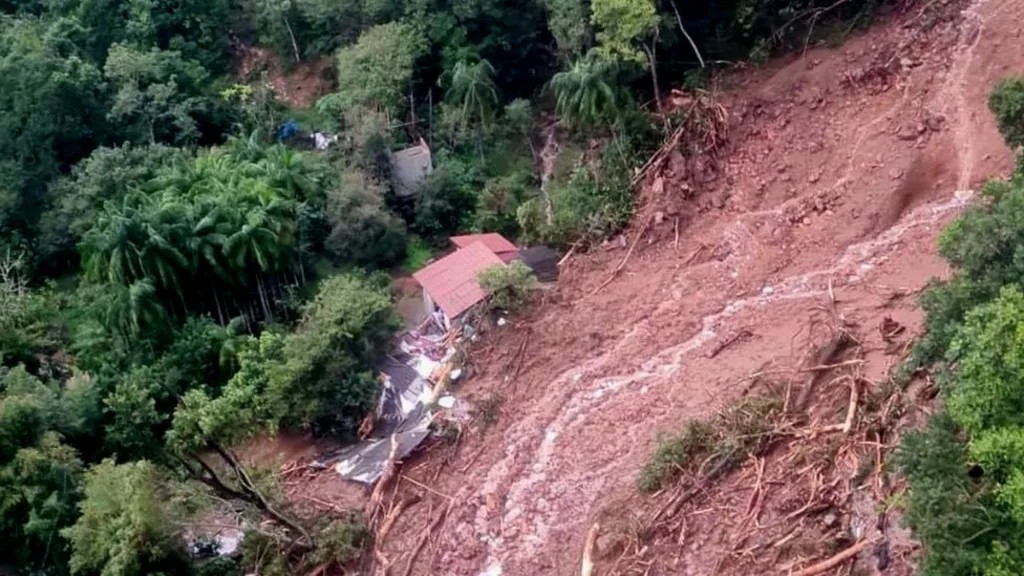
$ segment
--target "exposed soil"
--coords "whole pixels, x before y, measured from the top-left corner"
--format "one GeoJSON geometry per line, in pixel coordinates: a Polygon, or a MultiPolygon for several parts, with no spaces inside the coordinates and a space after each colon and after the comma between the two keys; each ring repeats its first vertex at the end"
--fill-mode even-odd
{"type": "MultiPolygon", "coordinates": [[[[402,514],[383,549],[394,575],[578,574],[586,534],[595,521],[621,520],[660,501],[636,497],[635,477],[661,435],[679,430],[686,421],[709,415],[750,390],[752,373],[802,367],[808,349],[823,343],[819,313],[828,308],[859,337],[866,394],[874,394],[922,322],[915,297],[931,278],[947,273],[935,251],[936,235],[965,205],[984,178],[1008,174],[1014,162],[986,108],[986,94],[1000,77],[1024,71],[1024,55],[1017,49],[1024,20],[1024,0],[930,0],[833,49],[811,49],[804,55],[727,77],[719,99],[729,113],[730,142],[709,182],[673,158],[646,182],[639,219],[626,234],[629,242],[644,234],[619,276],[600,289],[627,253],[621,248],[574,256],[564,266],[560,280],[526,316],[485,336],[472,353],[476,372],[457,392],[469,404],[496,406],[504,398],[496,424],[484,426],[481,419],[464,434],[456,450],[432,450],[405,463],[404,474],[432,487],[421,503],[402,514]],[[687,199],[670,207],[657,204],[675,194],[687,199]],[[425,546],[417,549],[428,523],[435,527],[425,546]],[[447,508],[447,516],[434,525],[431,520],[447,508]],[[417,548],[411,572],[402,572],[417,548]]],[[[752,574],[759,565],[737,557],[733,531],[744,523],[759,465],[767,486],[788,478],[781,454],[747,463],[709,490],[712,504],[685,510],[679,543],[652,542],[658,552],[639,574],[752,574]]],[[[824,538],[804,542],[772,561],[780,572],[831,556],[842,543],[824,538]]],[[[842,422],[848,391],[822,382],[810,402],[819,404],[818,416],[842,422]]],[[[796,482],[789,492],[766,498],[754,525],[770,525],[789,514],[782,500],[810,498],[796,482]]],[[[868,518],[879,495],[870,490],[849,495],[847,508],[868,518]]],[[[839,460],[831,472],[848,480],[857,473],[858,461],[839,460]]],[[[905,574],[911,549],[904,542],[890,569],[905,574]]],[[[614,559],[598,558],[597,574],[606,574],[614,559]]],[[[398,491],[423,490],[403,481],[398,491]]],[[[780,535],[765,532],[764,543],[780,535]]]]}
{"type": "Polygon", "coordinates": [[[239,44],[237,51],[238,64],[236,68],[240,79],[248,82],[264,80],[269,84],[277,99],[294,108],[304,109],[312,107],[320,97],[329,92],[332,86],[330,58],[323,58],[284,65],[278,56],[264,48],[239,44]]]}

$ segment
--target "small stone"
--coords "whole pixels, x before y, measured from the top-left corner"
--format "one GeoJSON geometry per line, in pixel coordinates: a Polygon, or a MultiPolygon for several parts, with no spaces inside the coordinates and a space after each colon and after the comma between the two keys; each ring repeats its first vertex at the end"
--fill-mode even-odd
{"type": "Polygon", "coordinates": [[[809,225],[811,224],[811,220],[810,217],[805,216],[802,220],[802,223],[805,225],[809,225]]]}
{"type": "Polygon", "coordinates": [[[945,121],[945,117],[938,115],[933,115],[925,118],[925,124],[930,131],[937,132],[941,130],[945,121]]]}
{"type": "Polygon", "coordinates": [[[909,141],[918,139],[918,134],[913,128],[904,126],[898,132],[896,136],[901,140],[909,141]]]}
{"type": "Polygon", "coordinates": [[[789,174],[783,174],[779,179],[783,182],[789,182],[793,179],[792,178],[789,174]]]}
{"type": "Polygon", "coordinates": [[[833,513],[827,513],[823,518],[823,523],[826,527],[830,527],[835,526],[839,519],[837,515],[833,513]]]}
{"type": "Polygon", "coordinates": [[[761,292],[762,296],[770,296],[774,294],[774,288],[770,286],[765,286],[762,290],[761,292]]]}
{"type": "Polygon", "coordinates": [[[821,174],[819,173],[813,173],[815,174],[811,174],[808,178],[808,182],[812,184],[816,183],[820,180],[821,174]]]}

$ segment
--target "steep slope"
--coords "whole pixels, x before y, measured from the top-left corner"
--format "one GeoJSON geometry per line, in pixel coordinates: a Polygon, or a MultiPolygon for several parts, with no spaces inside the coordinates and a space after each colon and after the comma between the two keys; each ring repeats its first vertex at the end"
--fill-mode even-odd
{"type": "MultiPolygon", "coordinates": [[[[576,574],[587,528],[610,505],[633,495],[636,473],[660,436],[725,405],[745,391],[750,375],[770,367],[797,367],[806,348],[817,341],[815,314],[834,300],[845,322],[861,327],[865,377],[879,382],[897,359],[876,327],[887,317],[913,331],[921,324],[915,297],[931,278],[946,272],[935,254],[935,237],[985,178],[1006,174],[1013,163],[985,107],[986,94],[1001,76],[1024,72],[1024,59],[1015,48],[1024,20],[1024,0],[990,0],[971,3],[928,1],[835,49],[811,49],[805,55],[732,77],[720,97],[730,115],[731,141],[713,180],[700,184],[677,157],[645,184],[643,216],[627,234],[629,242],[644,234],[620,276],[601,288],[626,254],[622,248],[569,259],[557,288],[526,317],[488,337],[473,354],[479,372],[460,391],[471,403],[504,398],[497,424],[466,435],[456,453],[430,454],[406,465],[406,474],[451,497],[433,508],[449,510],[414,563],[412,574],[576,574]]],[[[385,549],[403,567],[416,547],[429,514],[403,516],[385,549]]],[[[674,569],[649,573],[744,573],[693,555],[674,569]]]]}

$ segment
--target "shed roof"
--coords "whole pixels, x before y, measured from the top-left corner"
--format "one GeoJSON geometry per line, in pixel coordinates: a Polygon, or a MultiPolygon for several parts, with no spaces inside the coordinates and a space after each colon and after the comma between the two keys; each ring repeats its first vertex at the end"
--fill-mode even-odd
{"type": "Polygon", "coordinates": [[[410,196],[416,194],[425,179],[432,171],[431,151],[422,138],[419,144],[403,150],[395,152],[391,155],[391,160],[396,187],[396,194],[401,197],[410,196]]]}
{"type": "Polygon", "coordinates": [[[439,306],[449,318],[455,318],[486,297],[477,279],[479,273],[487,268],[504,265],[501,259],[481,242],[475,242],[425,267],[413,275],[433,301],[439,306]]]}
{"type": "Polygon", "coordinates": [[[520,260],[532,270],[539,280],[547,282],[557,280],[558,274],[558,262],[560,258],[559,254],[548,246],[536,246],[534,247],[520,249],[519,254],[520,260]]]}
{"type": "Polygon", "coordinates": [[[485,233],[483,234],[474,234],[454,236],[449,239],[459,248],[465,248],[477,242],[483,243],[490,251],[500,256],[504,253],[509,252],[518,252],[517,246],[498,233],[485,233]]]}

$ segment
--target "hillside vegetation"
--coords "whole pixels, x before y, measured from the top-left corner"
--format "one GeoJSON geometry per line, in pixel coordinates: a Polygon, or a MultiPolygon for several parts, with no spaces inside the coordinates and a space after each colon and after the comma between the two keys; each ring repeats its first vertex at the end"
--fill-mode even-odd
{"type": "MultiPolygon", "coordinates": [[[[702,86],[714,65],[768,55],[814,39],[833,40],[867,21],[882,3],[805,0],[664,1],[634,0],[399,1],[329,2],[322,0],[0,0],[0,545],[0,571],[22,574],[289,574],[331,569],[355,559],[367,537],[357,516],[304,517],[284,501],[273,474],[240,459],[236,450],[256,436],[297,429],[347,439],[376,396],[372,365],[398,325],[387,273],[403,263],[415,265],[456,231],[498,231],[523,240],[561,245],[598,238],[626,224],[631,214],[630,179],[671,123],[658,115],[669,86],[702,86]],[[286,65],[332,58],[335,88],[311,110],[291,110],[276,100],[266,76],[235,77],[236,60],[244,46],[266,46],[286,65]],[[396,195],[388,154],[422,139],[431,143],[436,168],[412,202],[396,195]],[[227,511],[248,530],[240,554],[212,560],[205,542],[185,544],[203,519],[227,511]],[[573,153],[541,196],[535,167],[539,127],[556,117],[573,153]],[[303,129],[339,133],[338,143],[327,151],[306,150],[279,138],[280,126],[301,117],[303,129]]],[[[971,251],[977,286],[951,283],[949,303],[961,293],[996,295],[998,270],[1011,274],[1013,257],[1001,268],[971,251]]],[[[1012,559],[1015,543],[994,528],[974,540],[997,558],[1012,559]]],[[[934,351],[953,341],[957,330],[937,323],[934,351]]],[[[987,331],[982,309],[963,323],[963,330],[987,331]]],[[[933,314],[959,315],[969,300],[958,299],[933,314]]],[[[983,492],[1008,510],[1012,490],[983,492]]],[[[1016,110],[1010,92],[1003,107],[1016,110]]]]}
{"type": "MultiPolygon", "coordinates": [[[[941,393],[942,405],[923,430],[906,435],[897,462],[909,479],[907,521],[925,547],[921,571],[928,576],[976,575],[999,576],[1024,573],[1024,340],[1024,289],[1021,285],[1024,239],[1024,172],[1020,168],[1008,181],[992,180],[982,189],[982,198],[946,229],[940,241],[940,252],[954,268],[952,279],[935,285],[923,296],[927,333],[914,351],[914,366],[932,366],[941,393]]],[[[1007,143],[1019,148],[1024,127],[1024,81],[1016,77],[999,84],[988,101],[1007,143]]]]}

